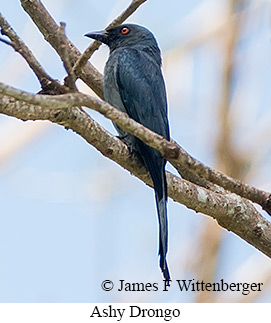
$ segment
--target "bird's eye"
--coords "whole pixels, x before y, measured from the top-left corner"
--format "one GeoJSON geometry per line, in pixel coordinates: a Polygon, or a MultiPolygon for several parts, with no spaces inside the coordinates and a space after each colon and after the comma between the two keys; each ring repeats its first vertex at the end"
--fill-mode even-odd
{"type": "Polygon", "coordinates": [[[123,27],[121,30],[121,33],[124,35],[128,34],[130,31],[131,30],[127,27],[123,27]]]}

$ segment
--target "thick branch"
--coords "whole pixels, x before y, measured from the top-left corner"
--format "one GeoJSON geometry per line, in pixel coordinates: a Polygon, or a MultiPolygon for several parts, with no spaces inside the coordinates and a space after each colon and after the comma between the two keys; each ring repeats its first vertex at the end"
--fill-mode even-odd
{"type": "Polygon", "coordinates": [[[175,160],[168,160],[178,169],[184,167],[188,169],[195,174],[207,180],[224,188],[225,190],[230,191],[254,202],[258,204],[267,212],[271,215],[271,193],[260,190],[239,180],[231,178],[223,173],[213,169],[205,165],[191,156],[181,147],[175,143],[178,148],[179,148],[178,155],[175,160]]]}
{"type": "MultiPolygon", "coordinates": [[[[195,211],[210,215],[217,220],[219,224],[228,230],[232,231],[270,257],[271,257],[271,224],[255,210],[252,204],[236,195],[231,193],[222,194],[213,192],[197,186],[185,180],[179,178],[167,172],[168,191],[171,198],[180,203],[184,204],[195,211]]],[[[100,151],[104,155],[115,161],[129,171],[149,185],[152,186],[150,178],[145,169],[139,162],[135,156],[131,156],[125,144],[111,135],[100,126],[84,112],[77,108],[63,109],[52,109],[28,104],[0,94],[0,113],[12,116],[24,120],[48,120],[72,129],[100,151]]]]}
{"type": "Polygon", "coordinates": [[[185,168],[206,179],[213,183],[217,184],[227,190],[231,191],[260,205],[271,215],[271,202],[270,193],[263,191],[234,179],[224,174],[209,168],[192,157],[181,147],[174,141],[169,142],[159,135],[146,128],[130,118],[125,114],[105,102],[82,93],[73,93],[53,96],[33,95],[0,83],[0,93],[9,95],[19,100],[53,109],[60,109],[75,106],[84,106],[96,110],[111,120],[123,129],[137,137],[147,144],[161,152],[165,158],[169,160],[177,169],[185,168]]]}

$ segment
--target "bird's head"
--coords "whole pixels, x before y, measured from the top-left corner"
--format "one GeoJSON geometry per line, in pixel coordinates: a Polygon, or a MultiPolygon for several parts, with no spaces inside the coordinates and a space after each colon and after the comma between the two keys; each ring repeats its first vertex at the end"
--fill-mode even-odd
{"type": "Polygon", "coordinates": [[[141,26],[133,24],[124,24],[113,28],[106,31],[92,32],[85,35],[86,36],[99,41],[109,46],[111,52],[117,48],[124,47],[131,47],[138,46],[153,47],[159,49],[156,41],[152,33],[147,29],[141,26]]]}

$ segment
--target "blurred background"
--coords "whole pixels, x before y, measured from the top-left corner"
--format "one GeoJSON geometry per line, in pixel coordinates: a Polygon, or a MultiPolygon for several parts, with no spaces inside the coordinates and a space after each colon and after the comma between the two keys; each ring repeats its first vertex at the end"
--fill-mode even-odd
{"type": "MultiPolygon", "coordinates": [[[[245,297],[239,292],[208,293],[182,292],[174,284],[168,292],[162,292],[162,278],[158,265],[158,230],[153,190],[113,162],[103,156],[76,134],[50,122],[25,122],[0,114],[0,302],[271,302],[271,260],[232,233],[220,228],[213,219],[190,210],[170,200],[168,204],[169,224],[169,245],[168,260],[172,279],[193,279],[206,282],[219,282],[222,278],[227,282],[264,283],[262,293],[254,292],[245,297]],[[120,278],[128,282],[158,283],[161,288],[155,292],[117,292],[120,278]],[[116,287],[110,292],[102,291],[101,282],[106,279],[112,280],[116,287]]],[[[148,0],[127,21],[143,25],[152,31],[157,39],[163,54],[163,71],[167,87],[171,136],[192,155],[206,164],[264,190],[271,192],[271,1],[213,0],[170,1],[148,0]]],[[[129,0],[44,0],[43,3],[57,22],[67,22],[67,35],[82,52],[89,44],[89,39],[82,36],[88,32],[102,29],[129,5],[129,0]]],[[[65,77],[65,71],[58,56],[46,41],[17,1],[0,0],[0,11],[34,53],[45,69],[52,77],[61,80],[65,77]]],[[[7,45],[0,43],[0,81],[33,93],[40,91],[38,82],[24,60],[7,45]]],[[[90,61],[102,72],[109,51],[103,45],[90,61]]],[[[87,110],[90,115],[112,133],[116,134],[111,122],[93,111],[87,110]]],[[[82,82],[78,82],[79,89],[87,93],[91,92],[82,82]]],[[[168,170],[175,171],[168,165],[168,170]]]]}

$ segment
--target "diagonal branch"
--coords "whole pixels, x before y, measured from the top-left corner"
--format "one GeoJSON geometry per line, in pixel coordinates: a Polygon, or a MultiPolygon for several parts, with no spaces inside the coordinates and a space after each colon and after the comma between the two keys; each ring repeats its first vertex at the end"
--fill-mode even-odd
{"type": "MultiPolygon", "coordinates": [[[[94,52],[100,47],[101,43],[101,42],[95,40],[84,52],[79,58],[73,67],[74,71],[75,74],[79,76],[80,72],[94,52]]],[[[116,26],[124,22],[140,5],[147,1],[148,0],[133,0],[132,2],[124,12],[123,12],[108,25],[105,29],[106,30],[107,30],[116,26]]]]}
{"type": "MultiPolygon", "coordinates": [[[[194,210],[208,215],[216,219],[221,226],[235,233],[271,258],[271,225],[253,206],[250,202],[232,193],[215,193],[177,177],[167,171],[167,179],[169,196],[176,201],[185,205],[194,210]]],[[[129,154],[127,146],[119,140],[111,135],[92,119],[83,111],[77,108],[63,109],[63,106],[57,110],[56,105],[56,100],[53,108],[38,106],[15,100],[15,99],[5,95],[0,94],[0,113],[15,117],[24,120],[48,120],[71,129],[77,133],[89,143],[95,147],[105,156],[113,160],[142,180],[150,186],[152,186],[151,180],[146,170],[135,156],[129,154]]],[[[51,100],[51,97],[37,95],[38,99],[44,97],[51,100]]],[[[78,93],[74,93],[69,96],[78,96],[78,93]]],[[[102,103],[110,107],[107,103],[102,103]]]]}
{"type": "Polygon", "coordinates": [[[74,93],[52,96],[35,95],[15,89],[0,82],[0,93],[8,95],[22,101],[52,109],[61,109],[74,106],[84,106],[99,112],[110,119],[124,130],[132,134],[140,139],[148,145],[160,151],[166,159],[170,161],[175,168],[179,169],[183,168],[188,169],[199,176],[204,178],[226,189],[262,206],[264,210],[271,214],[271,197],[270,193],[263,191],[234,179],[203,164],[192,157],[181,147],[177,143],[172,140],[169,142],[161,136],[155,133],[128,117],[128,115],[118,110],[105,102],[82,93],[74,93]]]}
{"type": "Polygon", "coordinates": [[[10,42],[3,39],[0,40],[8,45],[9,45],[23,57],[35,74],[40,82],[41,86],[44,91],[49,90],[55,89],[55,91],[59,94],[63,93],[67,93],[67,89],[49,76],[35,57],[31,51],[15,32],[4,17],[0,14],[0,21],[1,33],[9,38],[10,42]]]}

